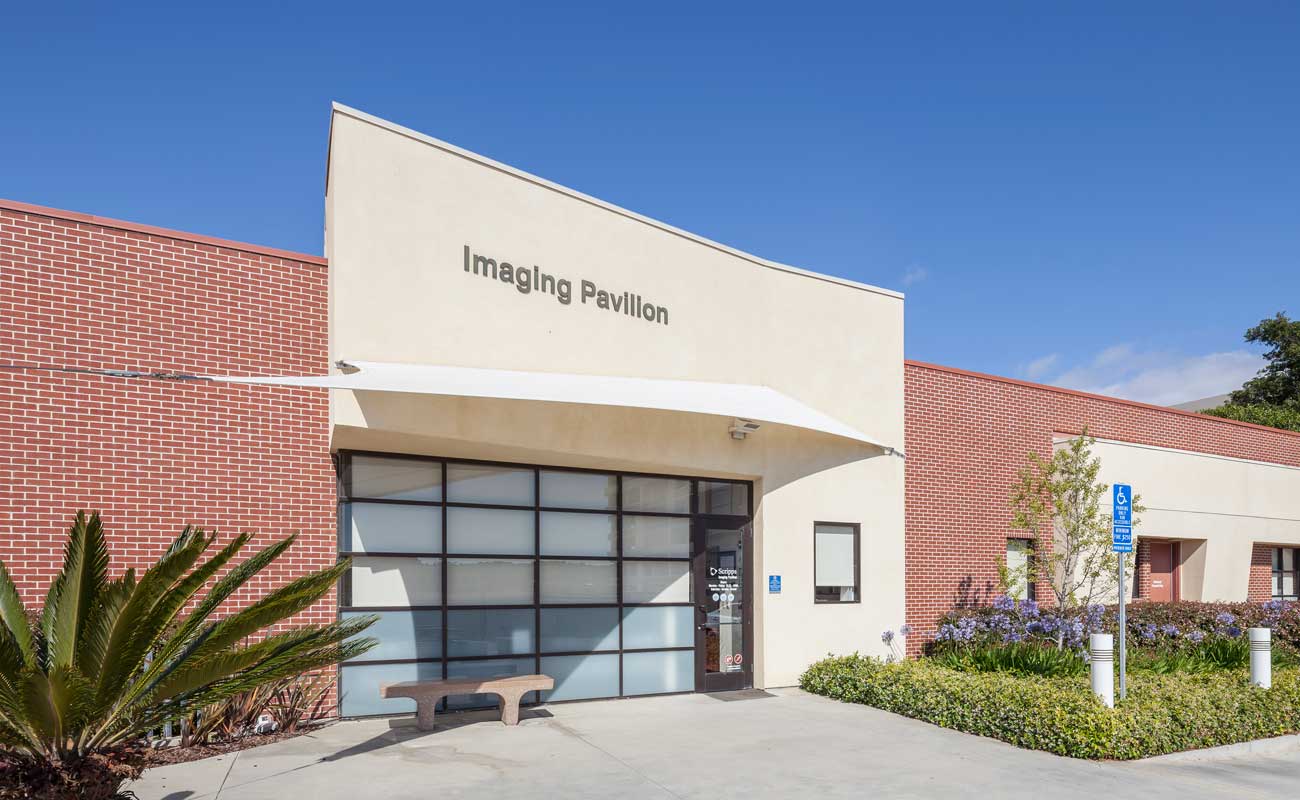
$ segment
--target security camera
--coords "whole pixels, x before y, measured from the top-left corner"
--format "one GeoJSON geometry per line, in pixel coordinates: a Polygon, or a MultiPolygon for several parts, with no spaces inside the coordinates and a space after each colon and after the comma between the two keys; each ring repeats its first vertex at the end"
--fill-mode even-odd
{"type": "Polygon", "coordinates": [[[743,440],[750,434],[758,430],[760,427],[759,423],[747,419],[739,418],[735,418],[729,430],[731,437],[738,440],[743,440]]]}

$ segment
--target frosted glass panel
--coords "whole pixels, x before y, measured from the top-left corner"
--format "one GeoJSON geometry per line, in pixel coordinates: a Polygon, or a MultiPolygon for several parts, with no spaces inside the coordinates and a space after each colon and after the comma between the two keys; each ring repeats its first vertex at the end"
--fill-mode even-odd
{"type": "Polygon", "coordinates": [[[340,672],[340,713],[344,716],[360,716],[378,714],[398,714],[416,711],[416,705],[414,699],[404,698],[384,699],[380,698],[380,685],[408,681],[442,679],[442,666],[440,662],[424,662],[400,664],[342,666],[340,672]]]}
{"type": "Polygon", "coordinates": [[[448,463],[448,500],[454,502],[485,503],[534,506],[534,470],[491,466],[448,463]]]}
{"type": "Polygon", "coordinates": [[[1029,541],[1021,539],[1007,539],[1006,564],[1008,571],[1017,576],[1009,595],[1018,600],[1026,599],[1028,594],[1028,580],[1027,567],[1030,549],[1029,541]]]}
{"type": "Polygon", "coordinates": [[[448,652],[451,657],[468,656],[510,655],[533,652],[535,613],[533,609],[504,609],[500,610],[448,610],[448,652]]]}
{"type": "Polygon", "coordinates": [[[690,647],[694,645],[694,608],[689,606],[669,606],[665,607],[638,607],[625,609],[623,620],[623,648],[628,649],[642,649],[668,647],[690,647]]]}
{"type": "Polygon", "coordinates": [[[1288,597],[1296,595],[1295,578],[1295,572],[1286,572],[1282,574],[1282,594],[1288,597]]]}
{"type": "Polygon", "coordinates": [[[554,512],[541,512],[541,543],[543,555],[612,556],[617,554],[617,519],[614,515],[554,512]]]}
{"type": "Polygon", "coordinates": [[[541,613],[541,625],[540,642],[542,652],[564,652],[606,650],[617,650],[619,645],[618,608],[570,608],[558,609],[542,608],[541,613]]]}
{"type": "Polygon", "coordinates": [[[650,653],[626,653],[623,658],[623,679],[624,693],[630,695],[694,691],[694,651],[669,651],[650,653]]]}
{"type": "Polygon", "coordinates": [[[442,511],[440,507],[361,503],[343,505],[344,518],[340,527],[345,532],[342,546],[345,551],[366,552],[438,552],[442,550],[442,511]]]}
{"type": "Polygon", "coordinates": [[[815,580],[816,586],[831,587],[855,586],[855,536],[854,529],[848,526],[816,525],[815,530],[816,569],[815,580]]]}
{"type": "Polygon", "coordinates": [[[629,562],[623,562],[623,585],[624,603],[654,603],[689,602],[690,594],[689,562],[629,562]]]}
{"type": "Polygon", "coordinates": [[[541,600],[542,604],[565,603],[617,603],[617,561],[555,561],[547,560],[541,562],[541,600]]]}
{"type": "Polygon", "coordinates": [[[427,501],[438,501],[442,499],[441,464],[436,462],[367,456],[353,456],[351,460],[351,496],[359,498],[392,499],[427,501]]]}
{"type": "Polygon", "coordinates": [[[1281,550],[1282,554],[1282,570],[1289,571],[1296,569],[1294,560],[1295,552],[1294,548],[1284,548],[1281,550]]]}
{"type": "Polygon", "coordinates": [[[517,605],[533,603],[533,561],[493,559],[448,559],[448,601],[450,605],[517,605]]]}
{"type": "Polygon", "coordinates": [[[626,476],[623,479],[623,510],[628,511],[648,511],[670,513],[690,513],[690,480],[626,476]]]}
{"type": "Polygon", "coordinates": [[[619,692],[619,657],[615,655],[560,656],[542,657],[541,662],[542,673],[552,676],[556,682],[554,690],[543,693],[544,701],[556,701],[617,696],[619,692]]]}
{"type": "MultiPolygon", "coordinates": [[[[536,663],[533,658],[455,662],[450,660],[447,666],[449,678],[485,678],[535,674],[536,663]]],[[[486,694],[456,695],[447,698],[447,708],[458,709],[489,706],[494,707],[498,704],[498,695],[486,694]]],[[[531,692],[523,697],[522,703],[536,703],[537,692],[531,692]]]]}
{"type": "Polygon", "coordinates": [[[351,596],[349,604],[355,606],[404,606],[437,605],[442,602],[441,568],[440,559],[423,557],[387,557],[355,556],[350,571],[351,596]]]}
{"type": "Polygon", "coordinates": [[[535,513],[531,511],[449,507],[447,511],[447,531],[448,553],[461,553],[517,555],[531,555],[535,548],[535,513]]]}
{"type": "Polygon", "coordinates": [[[540,476],[541,484],[541,505],[548,507],[566,508],[605,509],[613,510],[617,508],[617,478],[612,475],[550,471],[543,471],[540,476]]]}
{"type": "Polygon", "coordinates": [[[623,518],[623,552],[624,556],[643,557],[657,556],[662,557],[690,557],[690,520],[686,518],[632,516],[628,515],[623,518]]]}
{"type": "Polygon", "coordinates": [[[700,481],[698,485],[699,499],[699,514],[749,515],[749,484],[740,484],[700,481]]]}
{"type": "MultiPolygon", "coordinates": [[[[355,638],[373,637],[380,643],[360,656],[359,661],[438,658],[442,654],[442,615],[440,610],[374,612],[380,618],[355,638]]],[[[343,620],[370,615],[370,612],[345,612],[340,615],[343,620]]]]}

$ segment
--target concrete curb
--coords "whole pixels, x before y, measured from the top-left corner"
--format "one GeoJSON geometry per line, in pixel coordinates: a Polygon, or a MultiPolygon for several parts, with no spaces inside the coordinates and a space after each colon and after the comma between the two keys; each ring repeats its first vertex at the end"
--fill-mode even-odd
{"type": "Polygon", "coordinates": [[[1248,755],[1274,755],[1294,752],[1300,749],[1300,735],[1285,735],[1266,739],[1255,740],[1197,750],[1191,750],[1134,760],[1128,763],[1147,764],[1174,763],[1203,761],[1237,757],[1248,755]]]}

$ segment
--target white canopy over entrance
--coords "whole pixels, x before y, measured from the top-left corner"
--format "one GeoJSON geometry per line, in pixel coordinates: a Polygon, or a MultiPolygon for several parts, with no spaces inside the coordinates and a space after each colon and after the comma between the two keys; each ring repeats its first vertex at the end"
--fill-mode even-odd
{"type": "Polygon", "coordinates": [[[820,432],[870,445],[892,453],[898,450],[867,435],[780,392],[764,386],[660,379],[585,375],[362,361],[339,362],[345,373],[325,376],[266,376],[260,377],[204,376],[212,380],[235,383],[332,388],[359,391],[373,391],[628,407],[705,414],[782,425],[820,432]]]}

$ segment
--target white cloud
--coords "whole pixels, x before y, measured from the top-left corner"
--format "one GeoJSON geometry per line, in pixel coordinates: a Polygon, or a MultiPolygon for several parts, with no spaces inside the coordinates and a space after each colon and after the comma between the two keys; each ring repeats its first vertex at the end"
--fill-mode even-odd
{"type": "Polygon", "coordinates": [[[928,270],[921,266],[910,266],[905,271],[900,280],[903,287],[906,288],[926,280],[929,276],[928,270]]]}
{"type": "MultiPolygon", "coordinates": [[[[1171,405],[1225,393],[1239,388],[1245,380],[1254,377],[1264,362],[1261,356],[1242,350],[1196,355],[1188,355],[1152,350],[1142,351],[1129,344],[1119,344],[1105,349],[1086,362],[1058,372],[1047,381],[1053,385],[1160,405],[1171,405]]],[[[1029,369],[1051,356],[1029,363],[1025,370],[1028,375],[1029,369]]],[[[1054,361],[1041,370],[1045,377],[1054,361]]]]}
{"type": "Polygon", "coordinates": [[[1053,353],[1041,357],[1021,366],[1020,373],[1027,379],[1031,381],[1036,381],[1040,380],[1049,373],[1059,360],[1059,354],[1053,353]]]}

